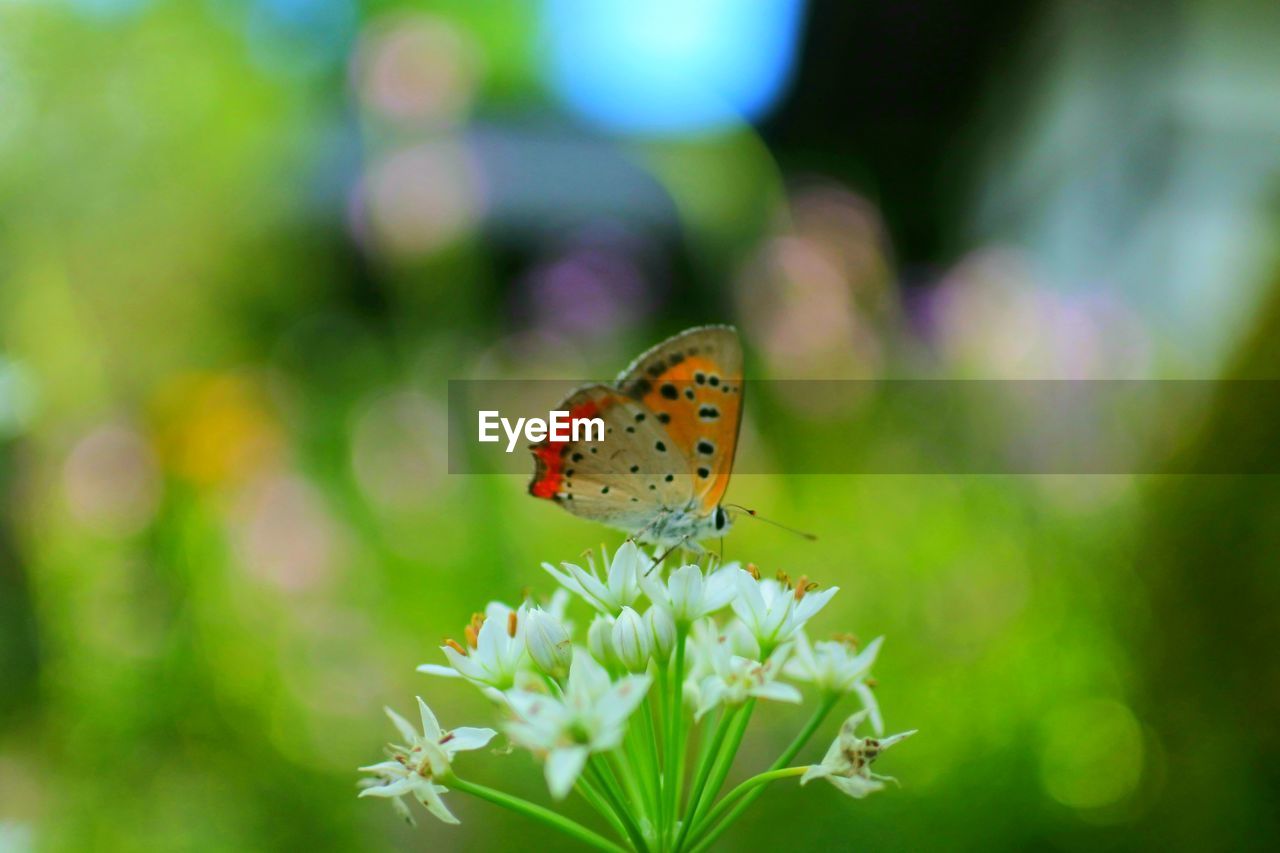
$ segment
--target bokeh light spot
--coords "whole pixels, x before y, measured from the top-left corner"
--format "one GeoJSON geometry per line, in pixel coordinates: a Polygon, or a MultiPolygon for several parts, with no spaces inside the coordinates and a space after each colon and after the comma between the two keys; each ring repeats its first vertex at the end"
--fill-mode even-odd
{"type": "Polygon", "coordinates": [[[161,491],[161,480],[155,454],[145,438],[132,428],[121,424],[108,424],[95,429],[75,444],[64,466],[63,481],[66,498],[73,516],[86,525],[119,535],[135,532],[151,520],[157,508],[161,491]]]}
{"type": "Polygon", "coordinates": [[[353,229],[357,236],[369,238],[375,246],[397,257],[414,258],[442,248],[466,233],[478,220],[481,207],[478,175],[466,151],[457,145],[446,143],[425,143],[396,151],[373,167],[363,183],[360,199],[354,208],[353,229]]]}
{"type": "Polygon", "coordinates": [[[1058,802],[1076,809],[1094,809],[1117,803],[1135,791],[1143,772],[1144,752],[1142,728],[1128,707],[1114,700],[1098,698],[1085,700],[1059,708],[1043,722],[1044,739],[1040,756],[1040,776],[1046,791],[1058,802]]]}
{"type": "Polygon", "coordinates": [[[453,120],[462,114],[470,103],[476,83],[478,52],[459,29],[443,19],[424,15],[413,15],[380,20],[362,34],[352,62],[352,81],[361,100],[367,107],[392,120],[420,122],[453,120]]]}
{"type": "Polygon", "coordinates": [[[789,76],[803,13],[801,0],[766,0],[744,5],[735,0],[652,0],[643,4],[621,0],[548,0],[544,7],[544,27],[549,48],[545,72],[552,86],[570,107],[589,120],[615,131],[682,134],[712,130],[763,117],[778,98],[789,76]]]}

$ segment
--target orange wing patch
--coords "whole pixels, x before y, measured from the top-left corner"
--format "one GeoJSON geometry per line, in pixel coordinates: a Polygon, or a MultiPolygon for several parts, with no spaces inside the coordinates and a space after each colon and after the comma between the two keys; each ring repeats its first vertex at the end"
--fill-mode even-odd
{"type": "MultiPolygon", "coordinates": [[[[718,505],[728,485],[736,449],[742,409],[742,376],[726,374],[726,368],[712,353],[703,354],[692,346],[689,351],[668,353],[646,366],[643,377],[633,379],[623,390],[642,401],[665,427],[674,443],[688,458],[696,496],[704,510],[711,511],[718,505]]],[[[731,372],[741,374],[740,366],[734,365],[731,372]]]]}

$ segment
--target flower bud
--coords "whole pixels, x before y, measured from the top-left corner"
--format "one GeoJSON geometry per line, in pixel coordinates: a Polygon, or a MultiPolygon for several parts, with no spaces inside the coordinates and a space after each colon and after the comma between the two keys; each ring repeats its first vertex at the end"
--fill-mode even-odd
{"type": "Polygon", "coordinates": [[[623,607],[613,626],[611,634],[613,650],[618,662],[628,671],[639,673],[645,670],[649,661],[651,643],[649,630],[640,614],[630,607],[623,607]]]}
{"type": "Polygon", "coordinates": [[[593,658],[599,663],[607,668],[617,666],[617,660],[613,650],[612,631],[614,620],[608,616],[601,614],[595,617],[588,630],[587,641],[588,650],[593,658]]]}
{"type": "Polygon", "coordinates": [[[703,599],[703,577],[701,569],[696,565],[686,565],[672,572],[669,582],[669,591],[674,619],[687,625],[700,616],[703,599]]]}
{"type": "Polygon", "coordinates": [[[668,661],[674,649],[676,638],[676,627],[671,615],[661,608],[655,606],[650,608],[645,614],[644,619],[650,633],[654,656],[661,663],[668,661]]]}
{"type": "Polygon", "coordinates": [[[563,625],[552,615],[540,609],[533,609],[526,615],[525,634],[526,644],[530,656],[539,668],[549,675],[560,676],[567,674],[573,655],[572,643],[563,625]]]}

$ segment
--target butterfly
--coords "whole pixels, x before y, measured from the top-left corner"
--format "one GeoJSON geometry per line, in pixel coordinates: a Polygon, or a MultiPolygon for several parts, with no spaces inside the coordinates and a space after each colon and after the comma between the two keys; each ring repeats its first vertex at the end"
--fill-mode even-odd
{"type": "Polygon", "coordinates": [[[531,496],[556,502],[575,515],[598,521],[625,531],[640,542],[701,552],[699,540],[727,533],[732,522],[721,502],[728,485],[737,447],[743,404],[743,355],[737,331],[731,326],[706,326],[688,329],[654,346],[632,362],[611,385],[591,384],[574,391],[556,408],[569,412],[569,419],[598,418],[605,422],[603,441],[542,441],[531,446],[536,468],[528,487],[531,496]]]}

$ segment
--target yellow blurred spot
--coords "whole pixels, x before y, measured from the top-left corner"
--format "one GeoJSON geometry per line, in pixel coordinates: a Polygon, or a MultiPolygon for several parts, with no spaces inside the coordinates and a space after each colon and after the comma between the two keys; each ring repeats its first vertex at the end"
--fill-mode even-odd
{"type": "Polygon", "coordinates": [[[248,377],[234,374],[188,375],[179,379],[162,392],[158,400],[162,456],[168,470],[205,487],[238,484],[279,458],[282,441],[278,425],[269,405],[265,389],[248,377]]]}
{"type": "Polygon", "coordinates": [[[1044,722],[1044,740],[1040,758],[1042,783],[1051,797],[1065,805],[1078,809],[1095,809],[1119,802],[1134,792],[1141,778],[1144,762],[1144,746],[1141,726],[1128,707],[1112,699],[1088,699],[1056,710],[1044,722]]]}

